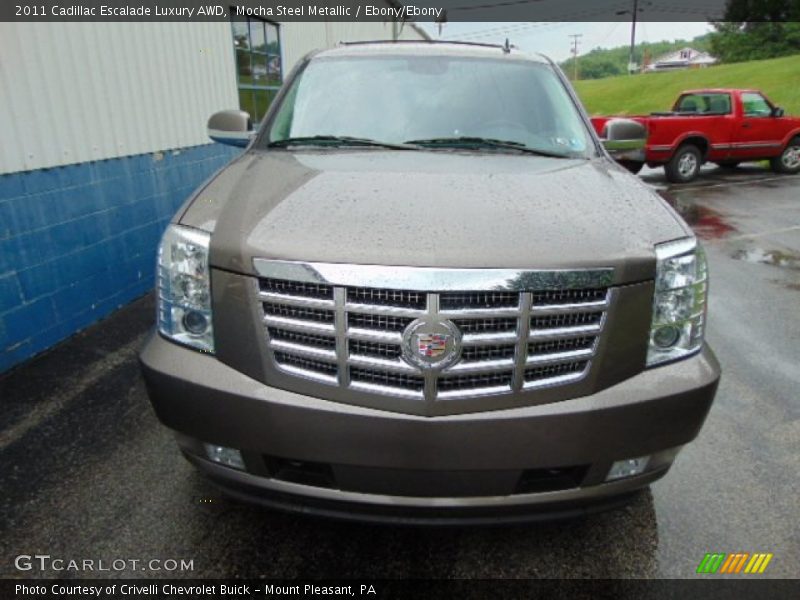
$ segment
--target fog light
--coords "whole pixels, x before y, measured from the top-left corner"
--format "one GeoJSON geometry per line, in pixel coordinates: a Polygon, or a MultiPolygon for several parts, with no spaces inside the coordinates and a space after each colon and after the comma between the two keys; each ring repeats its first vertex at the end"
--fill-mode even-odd
{"type": "Polygon", "coordinates": [[[185,313],[182,320],[185,330],[194,335],[201,335],[206,332],[208,325],[208,320],[205,315],[197,311],[191,310],[185,313]]]}
{"type": "Polygon", "coordinates": [[[681,330],[677,327],[673,325],[668,325],[657,328],[653,335],[653,343],[660,348],[668,348],[673,346],[680,340],[681,334],[681,330]]]}
{"type": "Polygon", "coordinates": [[[239,450],[231,448],[209,444],[204,444],[207,456],[212,461],[230,467],[241,470],[245,468],[242,456],[239,450]]]}
{"type": "Polygon", "coordinates": [[[642,474],[645,470],[651,456],[642,456],[644,457],[633,458],[614,462],[606,477],[606,481],[610,481],[634,476],[642,474]]]}

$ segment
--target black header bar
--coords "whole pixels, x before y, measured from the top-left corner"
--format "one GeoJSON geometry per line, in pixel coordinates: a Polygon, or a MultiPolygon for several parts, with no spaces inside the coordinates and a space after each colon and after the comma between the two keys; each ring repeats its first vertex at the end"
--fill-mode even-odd
{"type": "Polygon", "coordinates": [[[113,22],[136,21],[161,21],[184,22],[229,20],[233,17],[255,16],[280,22],[327,21],[368,22],[405,21],[428,22],[599,22],[630,21],[635,5],[638,21],[699,22],[723,20],[728,2],[741,3],[741,0],[346,0],[232,0],[222,3],[200,0],[3,0],[0,4],[0,21],[15,22],[59,21],[98,21],[113,22]]]}

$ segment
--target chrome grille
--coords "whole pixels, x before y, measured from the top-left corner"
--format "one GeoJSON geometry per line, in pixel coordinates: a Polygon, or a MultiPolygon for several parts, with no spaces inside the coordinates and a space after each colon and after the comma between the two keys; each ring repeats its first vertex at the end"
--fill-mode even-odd
{"type": "Polygon", "coordinates": [[[380,305],[424,310],[426,303],[426,294],[419,292],[411,292],[399,290],[392,290],[368,288],[347,288],[347,302],[353,304],[380,305]]]}
{"type": "Polygon", "coordinates": [[[360,340],[351,340],[349,343],[349,351],[351,355],[359,355],[375,357],[386,359],[396,359],[401,357],[402,350],[399,344],[391,344],[371,342],[360,340]]]}
{"type": "Polygon", "coordinates": [[[350,369],[351,382],[357,386],[361,384],[362,388],[370,390],[370,386],[376,386],[377,391],[388,388],[395,388],[399,390],[405,390],[415,393],[422,394],[424,386],[424,377],[395,373],[377,369],[369,369],[354,367],[350,369]]]}
{"type": "Polygon", "coordinates": [[[464,293],[460,292],[458,293],[444,293],[440,294],[440,310],[462,310],[466,308],[477,308],[492,309],[502,307],[518,307],[520,299],[519,293],[515,292],[480,292],[464,293]]]}
{"type": "Polygon", "coordinates": [[[318,335],[302,333],[290,330],[273,327],[269,327],[268,330],[269,337],[272,341],[287,344],[294,344],[298,346],[307,346],[330,350],[335,350],[336,342],[335,338],[318,335]]]}
{"type": "Polygon", "coordinates": [[[475,319],[454,319],[454,323],[463,333],[486,333],[509,332],[514,332],[517,327],[517,318],[477,318],[475,319]]]}
{"type": "Polygon", "coordinates": [[[299,307],[283,304],[268,303],[264,304],[265,312],[269,315],[303,321],[312,321],[320,323],[333,323],[335,319],[332,312],[310,308],[299,307]]]}
{"type": "Polygon", "coordinates": [[[402,333],[405,329],[414,319],[410,318],[396,317],[383,315],[348,313],[348,327],[353,328],[384,331],[397,332],[402,333]]]}
{"type": "Polygon", "coordinates": [[[447,397],[454,392],[459,393],[471,394],[474,390],[482,390],[486,391],[496,389],[502,392],[510,389],[513,376],[513,371],[505,371],[506,372],[470,375],[441,377],[438,382],[438,389],[439,395],[447,397]]]}
{"type": "Polygon", "coordinates": [[[305,358],[282,352],[275,352],[274,356],[276,361],[285,369],[296,374],[324,377],[325,382],[332,377],[334,382],[337,373],[337,369],[336,365],[327,362],[305,358]]]}
{"type": "Polygon", "coordinates": [[[333,290],[332,286],[327,285],[271,279],[260,279],[260,291],[278,296],[298,296],[323,299],[333,299],[333,290]]]}
{"type": "Polygon", "coordinates": [[[595,287],[517,291],[473,291],[439,292],[320,284],[261,277],[257,285],[271,358],[278,370],[294,376],[357,391],[430,401],[506,394],[580,381],[588,372],[600,338],[611,296],[611,287],[595,287]],[[461,331],[461,355],[457,362],[441,370],[422,370],[403,359],[402,334],[411,323],[422,317],[451,321],[461,331]]]}
{"type": "Polygon", "coordinates": [[[510,359],[514,357],[516,350],[516,344],[508,344],[504,345],[476,346],[470,346],[463,349],[462,356],[462,361],[468,361],[497,360],[510,359]]]}
{"type": "Polygon", "coordinates": [[[580,304],[605,300],[607,289],[565,289],[563,290],[553,290],[537,291],[532,293],[532,305],[536,306],[558,304],[580,304]]]}
{"type": "Polygon", "coordinates": [[[568,377],[578,373],[582,373],[588,365],[587,361],[574,361],[570,362],[547,365],[526,369],[524,375],[525,381],[535,381],[550,380],[561,377],[568,377]]]}
{"type": "Polygon", "coordinates": [[[576,350],[585,350],[593,347],[596,339],[594,336],[582,336],[584,337],[557,339],[539,342],[529,344],[528,351],[529,355],[536,355],[560,353],[576,350]]]}
{"type": "Polygon", "coordinates": [[[534,316],[531,320],[531,329],[545,329],[562,328],[584,326],[592,326],[600,322],[603,316],[603,312],[589,312],[585,313],[557,314],[542,316],[534,316]]]}

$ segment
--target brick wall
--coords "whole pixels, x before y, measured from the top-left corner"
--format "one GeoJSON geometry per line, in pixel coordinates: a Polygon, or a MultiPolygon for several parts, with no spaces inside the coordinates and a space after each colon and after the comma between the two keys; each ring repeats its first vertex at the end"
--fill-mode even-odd
{"type": "Polygon", "coordinates": [[[0,372],[48,348],[151,289],[153,285],[156,247],[162,233],[175,211],[198,185],[237,154],[237,149],[215,144],[0,176],[0,372]]]}

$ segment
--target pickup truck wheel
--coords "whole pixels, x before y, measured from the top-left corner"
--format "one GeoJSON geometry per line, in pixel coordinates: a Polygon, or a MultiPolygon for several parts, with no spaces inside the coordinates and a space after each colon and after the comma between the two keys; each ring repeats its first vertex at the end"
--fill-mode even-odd
{"type": "Polygon", "coordinates": [[[675,183],[686,183],[693,180],[699,171],[702,161],[702,155],[699,149],[695,146],[691,144],[687,144],[680,147],[665,166],[665,173],[668,181],[675,183]]]}
{"type": "Polygon", "coordinates": [[[800,172],[800,137],[794,137],[789,143],[780,156],[771,159],[770,163],[773,171],[779,173],[794,174],[800,172]]]}
{"type": "Polygon", "coordinates": [[[624,160],[619,162],[619,164],[630,172],[634,174],[638,174],[644,166],[643,162],[624,160]]]}

